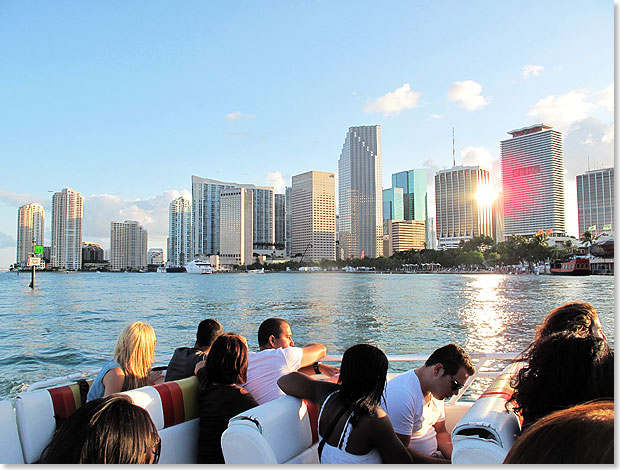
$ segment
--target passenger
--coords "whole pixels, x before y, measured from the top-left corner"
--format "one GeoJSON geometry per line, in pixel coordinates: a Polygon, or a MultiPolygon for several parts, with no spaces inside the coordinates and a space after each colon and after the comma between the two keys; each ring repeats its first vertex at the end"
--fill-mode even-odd
{"type": "Polygon", "coordinates": [[[595,399],[614,399],[614,378],[613,351],[604,340],[590,336],[584,337],[568,332],[559,332],[543,338],[533,344],[524,357],[526,364],[513,379],[512,384],[515,390],[510,401],[514,406],[515,412],[520,413],[523,419],[522,432],[534,423],[549,413],[595,399]]]}
{"type": "Polygon", "coordinates": [[[213,343],[223,332],[222,326],[216,319],[205,319],[199,323],[197,332],[195,345],[191,348],[187,347],[181,347],[176,349],[168,365],[166,372],[165,380],[170,381],[182,379],[194,375],[194,371],[197,363],[205,359],[213,343]]]}
{"type": "Polygon", "coordinates": [[[238,414],[258,405],[250,393],[239,385],[245,382],[247,378],[248,360],[248,350],[246,341],[244,337],[231,333],[221,334],[215,341],[206,359],[206,365],[197,372],[199,387],[198,397],[199,415],[198,463],[225,463],[221,447],[221,436],[227,427],[229,419],[238,414]]]}
{"type": "Polygon", "coordinates": [[[94,381],[87,395],[88,401],[115,393],[158,383],[162,380],[161,371],[152,371],[151,367],[154,360],[156,339],[155,332],[150,325],[139,321],[126,326],[119,335],[112,359],[100,371],[94,381]]]}
{"type": "Polygon", "coordinates": [[[296,372],[291,373],[280,378],[277,383],[285,393],[299,398],[308,400],[320,407],[318,428],[320,440],[318,449],[321,464],[348,464],[411,463],[412,459],[406,448],[395,435],[389,418],[379,406],[385,386],[388,363],[387,356],[379,349],[369,344],[357,344],[347,349],[343,355],[338,385],[327,381],[317,381],[296,372]]]}
{"type": "Polygon", "coordinates": [[[542,338],[551,334],[566,331],[572,332],[581,336],[591,336],[601,339],[606,340],[607,338],[603,331],[602,324],[594,307],[588,303],[582,302],[571,302],[556,308],[549,313],[544,320],[543,324],[538,328],[534,341],[538,341],[542,338]]]}
{"type": "Polygon", "coordinates": [[[464,385],[469,376],[475,372],[469,355],[460,347],[454,344],[449,344],[434,351],[426,361],[424,365],[394,377],[387,385],[384,400],[382,406],[390,418],[397,436],[414,454],[436,457],[448,464],[452,454],[452,445],[450,433],[446,430],[444,400],[456,394],[464,385]]]}
{"type": "Polygon", "coordinates": [[[298,371],[308,375],[319,373],[332,377],[339,372],[339,368],[316,362],[326,354],[326,348],[322,344],[311,343],[302,348],[294,346],[290,324],[281,318],[270,318],[261,323],[258,333],[259,352],[250,352],[249,356],[248,379],[244,387],[249,391],[259,404],[264,404],[284,394],[277,385],[277,380],[282,376],[291,372],[298,371]]]}
{"type": "Polygon", "coordinates": [[[161,441],[156,428],[148,412],[139,406],[134,405],[130,397],[123,395],[113,395],[93,400],[80,407],[68,417],[54,434],[51,441],[43,452],[39,463],[48,464],[144,464],[157,463],[160,455],[161,441]]]}
{"type": "Polygon", "coordinates": [[[541,419],[529,428],[516,442],[510,450],[503,463],[514,464],[614,464],[614,401],[596,401],[578,405],[571,408],[554,412],[541,419]]]}

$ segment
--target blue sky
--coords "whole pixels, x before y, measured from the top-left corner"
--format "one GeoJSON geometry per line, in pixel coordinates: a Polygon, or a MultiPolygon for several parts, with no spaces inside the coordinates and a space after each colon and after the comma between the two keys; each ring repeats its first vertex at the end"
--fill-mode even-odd
{"type": "Polygon", "coordinates": [[[457,163],[490,165],[493,179],[499,176],[499,143],[509,130],[545,121],[564,132],[568,232],[577,236],[575,175],[591,168],[613,166],[614,3],[610,1],[472,1],[390,1],[381,3],[360,1],[229,1],[40,2],[3,0],[0,5],[0,269],[15,261],[17,207],[23,203],[40,202],[46,207],[46,246],[51,242],[51,192],[70,186],[85,197],[83,238],[108,248],[110,221],[138,219],[149,232],[149,247],[165,247],[168,202],[180,194],[190,195],[192,175],[242,183],[290,185],[291,176],[308,170],[335,171],[348,126],[379,124],[382,128],[384,188],[390,187],[391,173],[419,167],[429,168],[429,212],[434,214],[433,171],[452,166],[452,130],[455,126],[457,163]]]}

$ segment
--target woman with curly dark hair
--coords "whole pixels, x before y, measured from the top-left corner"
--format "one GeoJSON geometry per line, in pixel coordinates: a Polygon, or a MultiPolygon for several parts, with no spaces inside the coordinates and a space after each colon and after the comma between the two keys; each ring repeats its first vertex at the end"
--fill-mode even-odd
{"type": "Polygon", "coordinates": [[[607,398],[613,399],[614,381],[613,351],[604,340],[590,336],[584,337],[572,332],[559,332],[541,338],[533,343],[524,354],[525,365],[513,379],[514,392],[510,401],[514,406],[514,410],[523,416],[523,431],[544,416],[554,411],[567,408],[590,400],[607,398]]]}
{"type": "Polygon", "coordinates": [[[380,349],[368,344],[358,344],[347,349],[343,356],[338,384],[314,380],[298,372],[294,372],[280,378],[277,383],[283,391],[289,395],[308,400],[320,407],[318,428],[320,440],[319,447],[319,456],[321,463],[353,464],[364,463],[411,463],[412,459],[406,448],[395,434],[391,422],[386,414],[379,406],[385,388],[388,365],[387,357],[380,349]]]}
{"type": "Polygon", "coordinates": [[[590,304],[585,302],[575,301],[563,305],[552,310],[545,318],[542,325],[538,329],[534,341],[537,341],[552,334],[565,331],[572,332],[580,336],[590,336],[601,339],[606,340],[606,336],[603,331],[602,325],[595,308],[590,304]]]}

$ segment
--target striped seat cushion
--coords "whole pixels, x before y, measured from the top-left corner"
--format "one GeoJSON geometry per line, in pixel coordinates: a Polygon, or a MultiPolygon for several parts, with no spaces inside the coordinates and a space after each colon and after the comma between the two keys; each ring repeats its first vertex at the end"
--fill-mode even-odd
{"type": "Polygon", "coordinates": [[[161,399],[164,422],[164,428],[166,428],[198,417],[198,404],[197,400],[198,386],[197,378],[195,376],[175,381],[165,382],[154,386],[159,394],[161,399]]]}
{"type": "Polygon", "coordinates": [[[57,423],[57,427],[78,408],[85,402],[88,389],[94,380],[90,380],[81,382],[85,385],[80,386],[80,383],[47,389],[52,401],[54,416],[57,423]],[[79,390],[82,387],[82,391],[79,390]]]}

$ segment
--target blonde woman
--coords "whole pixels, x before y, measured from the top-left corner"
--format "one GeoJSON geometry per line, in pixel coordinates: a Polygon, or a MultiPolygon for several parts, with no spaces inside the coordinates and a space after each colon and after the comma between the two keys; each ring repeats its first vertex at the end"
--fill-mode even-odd
{"type": "Polygon", "coordinates": [[[120,334],[117,341],[112,360],[107,363],[100,371],[89,390],[87,397],[88,401],[108,395],[157,383],[162,379],[160,371],[152,371],[151,367],[155,356],[156,335],[152,327],[146,323],[138,321],[126,326],[120,334]]]}

